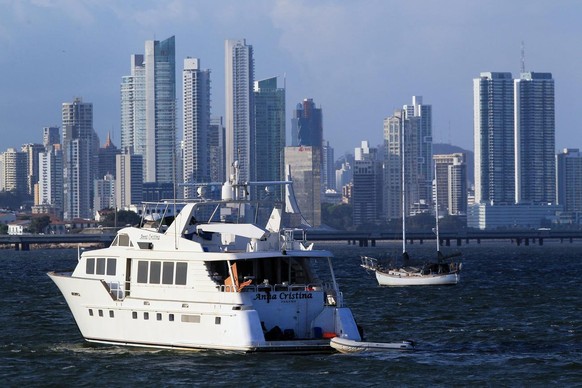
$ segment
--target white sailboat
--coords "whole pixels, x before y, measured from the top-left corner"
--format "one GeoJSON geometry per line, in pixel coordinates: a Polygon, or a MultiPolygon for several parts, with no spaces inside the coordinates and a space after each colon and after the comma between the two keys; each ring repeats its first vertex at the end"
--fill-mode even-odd
{"type": "Polygon", "coordinates": [[[361,257],[362,262],[361,266],[366,269],[374,272],[379,285],[388,286],[444,285],[453,285],[458,283],[460,279],[461,264],[453,261],[447,262],[444,260],[454,257],[459,256],[459,254],[444,256],[440,251],[440,241],[438,215],[438,192],[436,184],[436,163],[435,166],[435,225],[437,256],[437,262],[430,262],[417,267],[409,265],[409,258],[406,248],[406,235],[405,172],[405,164],[403,140],[404,136],[402,127],[401,139],[402,173],[401,181],[402,207],[402,266],[385,267],[379,264],[378,259],[366,256],[361,257]]]}

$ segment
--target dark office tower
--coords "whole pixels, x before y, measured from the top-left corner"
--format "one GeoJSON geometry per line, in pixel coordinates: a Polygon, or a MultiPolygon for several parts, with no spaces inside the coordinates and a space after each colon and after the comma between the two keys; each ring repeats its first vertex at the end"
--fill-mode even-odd
{"type": "Polygon", "coordinates": [[[474,141],[475,163],[475,203],[506,204],[515,204],[515,185],[514,112],[514,83],[510,72],[482,72],[479,78],[474,79],[474,141]]]}
{"type": "Polygon", "coordinates": [[[383,207],[383,161],[378,158],[378,149],[369,147],[368,141],[361,141],[361,147],[355,149],[355,158],[353,172],[353,186],[352,197],[353,219],[354,226],[377,224],[382,221],[383,207]]]}
{"type": "Polygon", "coordinates": [[[81,98],[77,98],[71,103],[62,103],[62,112],[64,176],[63,182],[64,192],[64,219],[69,220],[77,218],[93,218],[92,206],[93,202],[93,181],[96,177],[97,169],[96,159],[99,146],[99,140],[93,128],[93,103],[84,103],[81,98]]]}
{"type": "Polygon", "coordinates": [[[562,152],[557,154],[557,196],[558,204],[563,206],[565,212],[570,213],[574,221],[577,217],[574,214],[582,215],[582,154],[579,149],[575,148],[571,149],[566,148],[562,152]]]}
{"type": "Polygon", "coordinates": [[[210,159],[213,163],[210,163],[210,182],[223,183],[226,181],[225,171],[226,173],[225,162],[225,128],[221,117],[212,117],[209,129],[209,137],[208,139],[210,159]]]}
{"type": "Polygon", "coordinates": [[[307,98],[302,103],[298,103],[296,108],[293,112],[292,125],[297,130],[297,146],[310,146],[322,148],[323,144],[323,135],[322,108],[317,108],[312,98],[307,98]]]}
{"type": "Polygon", "coordinates": [[[44,145],[40,144],[26,144],[21,147],[21,151],[26,154],[27,162],[27,194],[34,196],[35,192],[35,185],[37,185],[39,180],[39,154],[45,150],[44,145]]]}
{"type": "Polygon", "coordinates": [[[49,149],[50,146],[54,144],[60,144],[60,139],[59,128],[57,127],[43,127],[43,145],[45,149],[49,149]]]}
{"type": "MultiPolygon", "coordinates": [[[[278,181],[283,180],[284,176],[285,119],[285,89],[277,86],[277,77],[255,81],[254,93],[255,139],[256,157],[254,161],[254,172],[257,181],[278,181]]],[[[282,194],[279,190],[277,194],[282,194]]]]}
{"type": "MultiPolygon", "coordinates": [[[[116,173],[116,157],[121,151],[115,146],[111,140],[110,134],[108,132],[107,138],[103,147],[99,148],[98,168],[98,172],[97,179],[103,179],[107,174],[111,174],[115,179],[116,173]]],[[[95,210],[101,210],[100,208],[95,210]]]]}
{"type": "Polygon", "coordinates": [[[196,58],[186,58],[184,62],[183,79],[183,168],[184,198],[197,198],[197,187],[192,184],[210,182],[210,166],[212,162],[210,158],[209,138],[210,122],[210,70],[201,70],[200,65],[200,60],[196,58]]]}
{"type": "Polygon", "coordinates": [[[329,142],[324,142],[322,156],[323,156],[322,165],[322,191],[324,192],[327,190],[336,190],[336,175],[334,153],[334,149],[329,144],[329,142]]]}
{"type": "Polygon", "coordinates": [[[172,183],[176,180],[176,99],[175,48],[175,39],[173,36],[163,41],[145,41],[145,55],[131,55],[131,75],[122,78],[121,91],[121,149],[132,148],[135,154],[142,155],[144,163],[144,182],[172,183]]]}
{"type": "Polygon", "coordinates": [[[527,72],[521,74],[520,78],[514,80],[515,90],[515,190],[516,203],[541,204],[556,203],[555,144],[555,115],[554,92],[554,81],[551,73],[541,73],[527,72]]]}

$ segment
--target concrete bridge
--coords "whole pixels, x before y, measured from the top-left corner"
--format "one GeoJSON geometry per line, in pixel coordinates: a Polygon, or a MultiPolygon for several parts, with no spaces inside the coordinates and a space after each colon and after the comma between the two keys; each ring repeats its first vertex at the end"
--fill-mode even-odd
{"type": "MultiPolygon", "coordinates": [[[[575,240],[582,240],[582,231],[563,231],[541,230],[524,230],[482,231],[478,230],[458,232],[440,232],[441,245],[448,246],[455,244],[460,247],[464,241],[467,245],[470,241],[475,241],[479,244],[483,240],[508,240],[519,245],[530,245],[530,243],[536,243],[541,246],[548,239],[571,243],[575,240]]],[[[402,232],[350,232],[336,231],[306,230],[307,240],[320,241],[346,241],[350,244],[362,246],[375,246],[377,241],[402,241],[402,232]]],[[[426,240],[435,240],[437,236],[432,232],[406,232],[406,238],[408,243],[412,245],[415,241],[421,244],[426,240]]]]}
{"type": "Polygon", "coordinates": [[[91,234],[77,233],[79,234],[42,235],[38,234],[16,235],[0,235],[0,245],[13,245],[15,250],[29,250],[31,245],[42,245],[65,244],[82,244],[84,243],[99,244],[106,246],[110,245],[115,237],[115,234],[108,233],[104,234],[91,234]]]}
{"type": "MultiPolygon", "coordinates": [[[[582,240],[582,231],[525,230],[519,230],[513,231],[506,230],[502,231],[465,231],[457,233],[446,232],[440,233],[441,245],[448,246],[452,244],[460,246],[464,243],[468,244],[471,240],[479,243],[484,240],[508,240],[518,245],[543,244],[545,240],[554,240],[571,243],[575,240],[582,240]]],[[[104,233],[87,233],[52,235],[31,234],[27,235],[0,235],[0,245],[13,245],[15,250],[29,250],[31,245],[76,244],[101,244],[106,247],[114,240],[115,233],[108,232],[104,233]]],[[[306,230],[305,233],[308,240],[315,241],[345,241],[349,244],[363,246],[375,246],[377,241],[402,241],[402,232],[352,232],[338,231],[306,230]]],[[[435,240],[436,236],[431,232],[407,232],[406,237],[409,244],[416,242],[421,244],[426,240],[435,240]]],[[[297,233],[296,238],[300,238],[300,233],[297,233]]]]}

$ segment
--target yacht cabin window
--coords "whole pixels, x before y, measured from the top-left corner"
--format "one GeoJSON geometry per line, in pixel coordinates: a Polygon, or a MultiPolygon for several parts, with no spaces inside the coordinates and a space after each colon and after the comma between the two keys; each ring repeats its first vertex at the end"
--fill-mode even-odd
{"type": "Polygon", "coordinates": [[[137,276],[137,282],[145,284],[154,284],[177,285],[186,285],[187,281],[187,270],[188,266],[186,262],[179,262],[167,261],[163,262],[159,261],[145,261],[138,261],[137,276]]]}
{"type": "Polygon", "coordinates": [[[117,258],[86,258],[86,274],[93,275],[99,275],[116,276],[116,266],[117,258]]]}

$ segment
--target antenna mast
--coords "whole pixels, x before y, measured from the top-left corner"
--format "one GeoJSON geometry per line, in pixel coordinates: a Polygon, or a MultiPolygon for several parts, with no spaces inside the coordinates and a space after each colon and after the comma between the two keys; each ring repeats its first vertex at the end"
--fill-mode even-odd
{"type": "Polygon", "coordinates": [[[526,72],[525,63],[525,45],[523,40],[521,43],[521,73],[525,73],[526,72]]]}

